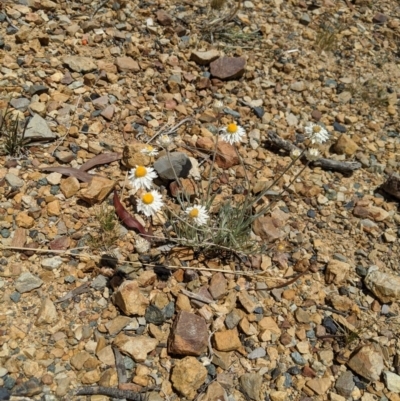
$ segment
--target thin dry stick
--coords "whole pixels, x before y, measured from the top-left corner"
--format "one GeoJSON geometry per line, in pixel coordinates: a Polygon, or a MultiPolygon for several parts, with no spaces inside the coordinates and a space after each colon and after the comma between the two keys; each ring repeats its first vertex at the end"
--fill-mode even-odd
{"type": "Polygon", "coordinates": [[[99,386],[95,386],[91,387],[82,387],[74,394],[79,395],[105,395],[113,398],[120,399],[125,399],[131,401],[141,401],[141,394],[126,390],[120,390],[116,388],[112,388],[99,386]]]}
{"type": "Polygon", "coordinates": [[[169,129],[167,130],[169,131],[163,132],[164,128],[161,129],[146,142],[147,145],[160,135],[162,134],[164,135],[168,135],[172,134],[183,124],[190,121],[194,121],[192,117],[189,117],[184,119],[174,126],[169,129]]]}

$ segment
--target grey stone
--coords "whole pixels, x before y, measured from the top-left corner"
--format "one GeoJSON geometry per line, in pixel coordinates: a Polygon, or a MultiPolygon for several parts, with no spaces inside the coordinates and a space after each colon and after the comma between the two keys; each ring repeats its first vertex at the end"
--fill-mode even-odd
{"type": "Polygon", "coordinates": [[[187,177],[192,166],[190,160],[187,155],[181,152],[173,152],[168,155],[163,156],[158,159],[154,164],[154,168],[161,179],[171,180],[175,180],[176,176],[180,178],[187,178],[187,177]]]}
{"type": "Polygon", "coordinates": [[[49,92],[49,88],[43,85],[33,85],[29,88],[29,92],[31,95],[35,95],[35,94],[39,95],[44,93],[48,93],[49,92]]]}
{"type": "Polygon", "coordinates": [[[44,269],[49,270],[53,270],[58,268],[62,265],[63,261],[62,261],[61,257],[57,256],[55,257],[42,259],[41,265],[44,269]]]}
{"type": "Polygon", "coordinates": [[[10,105],[16,109],[23,111],[26,111],[30,103],[30,100],[26,98],[15,98],[10,101],[10,105]]]}
{"type": "Polygon", "coordinates": [[[386,386],[387,387],[389,391],[396,393],[400,393],[400,376],[396,374],[389,371],[383,371],[383,376],[386,386]]]}
{"type": "Polygon", "coordinates": [[[239,380],[241,389],[241,391],[247,395],[251,399],[256,401],[260,401],[264,398],[261,395],[262,376],[256,373],[246,373],[241,376],[239,380]]]}
{"type": "Polygon", "coordinates": [[[311,23],[311,19],[310,16],[306,13],[302,14],[302,15],[300,19],[300,22],[301,24],[306,26],[310,24],[311,23]]]}
{"type": "Polygon", "coordinates": [[[353,375],[351,371],[346,371],[340,376],[336,382],[335,387],[338,393],[339,394],[345,397],[349,397],[351,394],[355,386],[354,380],[353,379],[353,375]]]}
{"type": "Polygon", "coordinates": [[[100,274],[92,281],[91,286],[93,288],[97,290],[103,290],[106,286],[108,281],[106,277],[100,274]]]}
{"type": "Polygon", "coordinates": [[[5,175],[5,179],[10,186],[14,188],[19,188],[23,186],[25,182],[17,176],[13,174],[9,173],[5,175]]]}
{"type": "Polygon", "coordinates": [[[291,358],[292,356],[293,361],[299,365],[303,366],[306,365],[306,360],[302,357],[300,353],[296,351],[291,353],[291,358]]]}
{"type": "Polygon", "coordinates": [[[34,289],[39,288],[43,283],[43,281],[29,272],[26,272],[21,274],[15,283],[15,287],[18,292],[23,293],[31,291],[34,289]]]}
{"type": "Polygon", "coordinates": [[[237,309],[235,309],[227,315],[225,320],[225,324],[227,327],[230,330],[236,327],[242,318],[243,316],[239,312],[237,309]]]}
{"type": "Polygon", "coordinates": [[[266,355],[266,351],[263,347],[259,347],[255,349],[250,353],[248,355],[248,359],[250,359],[250,360],[264,357],[266,355]]]}
{"type": "Polygon", "coordinates": [[[91,58],[87,57],[79,56],[67,56],[63,58],[63,63],[67,65],[70,69],[76,72],[86,73],[94,70],[98,67],[96,65],[91,58]]]}
{"type": "Polygon", "coordinates": [[[25,132],[25,139],[35,140],[40,139],[55,139],[56,136],[51,130],[47,124],[46,120],[45,120],[36,113],[29,122],[25,132]]]}

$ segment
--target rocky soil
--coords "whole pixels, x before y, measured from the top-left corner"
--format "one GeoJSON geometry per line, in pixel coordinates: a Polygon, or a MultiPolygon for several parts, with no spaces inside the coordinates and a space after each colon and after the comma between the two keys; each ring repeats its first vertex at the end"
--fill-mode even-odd
{"type": "MultiPolygon", "coordinates": [[[[0,400],[182,400],[400,401],[400,363],[399,188],[396,174],[400,163],[399,84],[400,3],[394,0],[378,1],[245,0],[236,14],[233,2],[177,1],[3,0],[0,4],[0,108],[27,122],[23,146],[14,156],[0,155],[0,400]],[[137,164],[152,165],[158,159],[157,171],[164,181],[156,184],[163,195],[166,209],[177,210],[176,197],[183,188],[197,201],[208,184],[213,150],[219,129],[234,120],[247,131],[237,148],[219,140],[212,180],[211,192],[228,202],[246,196],[247,178],[251,185],[250,194],[258,193],[279,174],[284,174],[262,201],[276,201],[268,214],[254,222],[252,238],[267,246],[263,253],[222,252],[214,257],[167,241],[168,222],[163,213],[149,219],[135,210],[127,172],[137,164]],[[325,160],[282,173],[291,160],[283,146],[307,147],[303,128],[311,121],[329,130],[329,143],[320,149],[325,160]],[[141,153],[145,143],[156,145],[157,135],[168,133],[174,140],[168,151],[178,152],[179,180],[168,168],[164,151],[152,158],[141,153]],[[117,222],[113,207],[123,207],[130,217],[117,222]],[[139,234],[150,229],[157,240],[148,245],[139,234]],[[304,172],[289,186],[290,180],[304,167],[304,172]],[[216,111],[215,102],[222,101],[222,109],[216,111]],[[340,163],[353,169],[337,169],[340,163]],[[111,230],[105,225],[111,215],[111,230]],[[390,185],[381,187],[391,177],[390,185]]],[[[3,151],[6,139],[2,130],[0,140],[3,151]]]]}

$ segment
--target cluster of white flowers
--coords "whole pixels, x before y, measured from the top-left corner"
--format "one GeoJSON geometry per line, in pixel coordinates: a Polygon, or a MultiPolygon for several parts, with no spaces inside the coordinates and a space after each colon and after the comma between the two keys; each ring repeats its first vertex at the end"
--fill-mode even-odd
{"type": "MultiPolygon", "coordinates": [[[[142,189],[146,191],[142,193],[137,200],[137,208],[138,212],[142,212],[145,216],[149,217],[154,215],[160,211],[164,205],[162,195],[157,190],[153,189],[153,180],[157,178],[157,174],[152,167],[138,166],[130,170],[128,177],[130,182],[135,191],[136,190],[142,189]]],[[[207,210],[204,206],[197,205],[186,208],[185,212],[191,224],[201,226],[206,224],[209,217],[207,210]]]]}

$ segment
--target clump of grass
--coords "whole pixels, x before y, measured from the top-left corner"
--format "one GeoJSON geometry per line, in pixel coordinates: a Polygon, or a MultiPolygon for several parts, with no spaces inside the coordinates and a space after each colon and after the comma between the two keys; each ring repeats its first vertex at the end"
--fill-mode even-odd
{"type": "Polygon", "coordinates": [[[338,37],[340,33],[344,28],[343,25],[337,22],[325,21],[320,23],[317,33],[315,44],[316,48],[319,53],[325,52],[332,51],[336,50],[338,46],[338,37]]]}
{"type": "Polygon", "coordinates": [[[372,107],[376,108],[383,107],[387,107],[389,103],[389,95],[385,86],[377,80],[372,78],[362,82],[359,80],[353,84],[350,91],[354,99],[363,101],[368,104],[372,107]]]}
{"type": "Polygon", "coordinates": [[[95,217],[95,224],[94,231],[90,233],[90,238],[88,244],[93,250],[108,251],[114,247],[120,235],[119,230],[119,226],[116,214],[114,208],[105,204],[103,204],[96,207],[94,215],[95,217]]]}
{"type": "Polygon", "coordinates": [[[25,144],[25,133],[27,126],[29,120],[26,120],[24,124],[18,117],[18,115],[13,113],[10,109],[10,104],[8,103],[6,108],[3,113],[0,110],[0,154],[15,157],[19,156],[25,144]]]}

